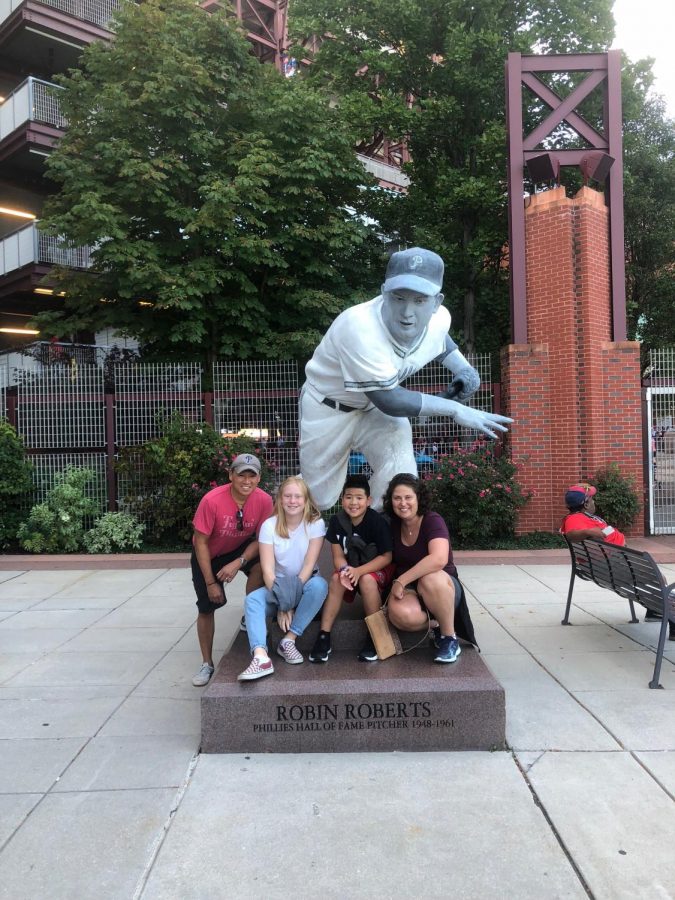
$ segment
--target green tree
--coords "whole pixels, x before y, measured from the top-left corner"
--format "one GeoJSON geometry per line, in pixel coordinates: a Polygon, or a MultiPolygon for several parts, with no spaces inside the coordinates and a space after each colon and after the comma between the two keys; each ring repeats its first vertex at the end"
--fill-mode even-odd
{"type": "Polygon", "coordinates": [[[116,20],[114,42],[93,44],[84,53],[81,69],[61,78],[63,110],[70,127],[48,162],[48,172],[61,188],[45,208],[44,228],[76,245],[93,245],[92,268],[88,273],[60,272],[61,289],[66,291],[63,313],[41,317],[41,327],[51,334],[109,325],[140,339],[146,350],[209,361],[215,357],[301,356],[311,350],[333,316],[381,275],[380,244],[360,214],[368,177],[354,156],[352,136],[327,98],[299,79],[287,79],[255,60],[236,20],[224,9],[208,15],[190,0],[150,0],[140,5],[125,3],[116,20]]]}
{"type": "Polygon", "coordinates": [[[0,548],[6,547],[15,541],[18,529],[27,512],[24,515],[24,502],[26,495],[30,496],[33,490],[32,477],[32,466],[26,457],[25,447],[15,430],[6,420],[0,418],[0,510],[0,548]]]}
{"type": "Polygon", "coordinates": [[[630,336],[643,341],[644,350],[675,343],[675,223],[675,122],[666,116],[663,100],[650,94],[653,80],[650,64],[644,61],[635,64],[625,63],[623,92],[624,120],[626,287],[629,331],[630,336]]]}
{"type": "Polygon", "coordinates": [[[455,0],[293,0],[291,25],[296,36],[329,34],[313,57],[308,76],[339,96],[345,112],[364,142],[380,132],[396,138],[407,136],[412,158],[406,169],[412,183],[406,196],[380,199],[375,211],[384,231],[409,242],[422,243],[440,253],[446,261],[445,299],[468,350],[495,350],[508,336],[508,284],[504,258],[507,235],[504,82],[504,64],[508,52],[572,52],[605,50],[614,35],[609,0],[569,0],[557,3],[539,0],[469,2],[455,0]]]}

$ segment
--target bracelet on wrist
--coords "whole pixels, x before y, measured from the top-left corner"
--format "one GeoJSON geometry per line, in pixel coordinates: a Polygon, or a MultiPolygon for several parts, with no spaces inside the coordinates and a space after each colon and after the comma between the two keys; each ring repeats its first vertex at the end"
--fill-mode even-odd
{"type": "Polygon", "coordinates": [[[346,565],[342,565],[338,570],[338,574],[340,574],[345,571],[349,568],[349,565],[345,564],[346,565]]]}
{"type": "Polygon", "coordinates": [[[206,582],[207,586],[213,586],[218,584],[218,582],[206,582]]]}

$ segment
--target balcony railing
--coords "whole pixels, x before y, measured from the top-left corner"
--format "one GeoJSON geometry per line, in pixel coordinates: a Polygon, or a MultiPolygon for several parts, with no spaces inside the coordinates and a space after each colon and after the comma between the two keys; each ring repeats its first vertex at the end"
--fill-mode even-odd
{"type": "MultiPolygon", "coordinates": [[[[81,20],[89,22],[101,27],[106,28],[114,12],[121,7],[123,0],[40,0],[41,3],[81,20]]],[[[0,26],[22,3],[26,0],[0,0],[0,26]]]]}
{"type": "Polygon", "coordinates": [[[27,121],[35,121],[62,129],[67,127],[67,122],[60,112],[58,92],[64,89],[58,86],[31,76],[24,81],[10,94],[6,98],[0,106],[0,142],[20,126],[27,121]]]}
{"type": "Polygon", "coordinates": [[[0,276],[32,263],[64,266],[74,268],[89,268],[91,247],[67,247],[62,239],[40,232],[34,222],[4,237],[0,242],[0,276]]]}

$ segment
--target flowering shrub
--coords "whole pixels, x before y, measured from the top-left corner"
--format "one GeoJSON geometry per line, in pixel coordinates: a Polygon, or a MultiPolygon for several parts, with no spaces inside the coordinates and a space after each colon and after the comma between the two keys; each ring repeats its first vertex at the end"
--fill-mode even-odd
{"type": "Polygon", "coordinates": [[[101,512],[98,502],[86,494],[87,489],[95,480],[95,472],[86,468],[68,467],[65,471],[56,475],[53,486],[42,503],[33,506],[26,521],[20,527],[18,533],[19,542],[24,549],[33,553],[60,553],[75,552],[83,547],[86,519],[101,512]]]}
{"type": "Polygon", "coordinates": [[[142,536],[146,526],[139,523],[132,515],[122,512],[108,512],[96,521],[92,529],[84,534],[84,544],[88,553],[120,553],[132,550],[140,550],[142,545],[142,536]]]}
{"type": "Polygon", "coordinates": [[[26,458],[24,445],[13,427],[4,420],[0,420],[0,548],[6,547],[16,539],[18,529],[22,519],[22,503],[24,496],[32,492],[31,465],[26,458]]]}
{"type": "MultiPolygon", "coordinates": [[[[243,452],[256,452],[253,440],[246,438],[223,439],[210,425],[188,423],[181,414],[176,413],[161,423],[162,435],[141,446],[122,449],[116,468],[120,481],[123,507],[146,524],[147,534],[152,541],[159,542],[176,537],[187,542],[192,534],[191,520],[202,496],[212,488],[228,482],[228,469],[235,456],[243,452]]],[[[263,462],[263,481],[266,472],[263,462]]]]}
{"type": "Polygon", "coordinates": [[[520,486],[516,480],[517,466],[505,456],[495,457],[489,445],[484,448],[471,451],[459,450],[449,456],[441,456],[436,471],[426,474],[433,498],[433,509],[443,516],[448,525],[454,546],[488,547],[496,539],[513,538],[518,510],[525,505],[531,494],[520,486]]]}

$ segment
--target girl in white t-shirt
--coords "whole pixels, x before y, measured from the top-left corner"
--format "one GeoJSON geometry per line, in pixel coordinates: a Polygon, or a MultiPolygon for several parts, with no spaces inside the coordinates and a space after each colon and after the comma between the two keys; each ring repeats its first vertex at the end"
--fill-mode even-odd
{"type": "Polygon", "coordinates": [[[300,664],[305,660],[296,647],[296,637],[301,636],[321,608],[328,592],[327,582],[319,575],[316,566],[325,533],[325,525],[304,481],[299,475],[286,478],[279,488],[275,503],[275,514],[264,522],[259,533],[259,554],[265,586],[247,595],[245,602],[246,627],[252,654],[251,664],[237,677],[241,681],[255,680],[273,674],[274,668],[268,654],[266,617],[275,616],[283,635],[276,652],[290,664],[300,664]]]}

